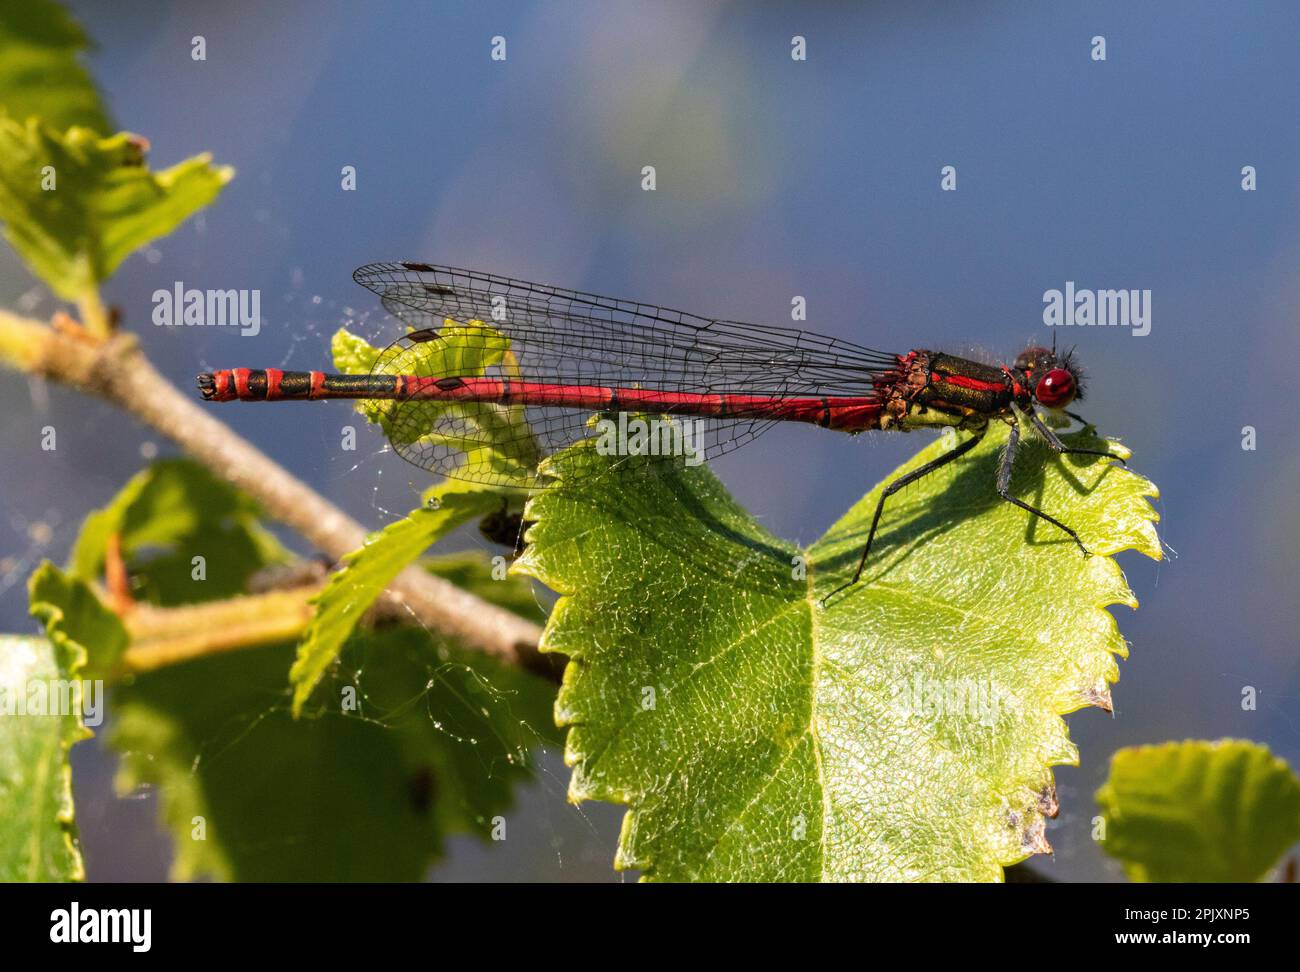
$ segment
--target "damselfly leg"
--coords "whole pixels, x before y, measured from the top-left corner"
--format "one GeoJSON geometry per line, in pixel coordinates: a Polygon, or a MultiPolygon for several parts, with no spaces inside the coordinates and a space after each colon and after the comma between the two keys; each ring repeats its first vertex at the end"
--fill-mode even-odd
{"type": "Polygon", "coordinates": [[[1122,457],[1106,451],[1074,448],[1066,445],[1062,442],[1053,429],[1048,426],[1036,412],[1030,410],[1027,414],[1035,428],[1051,450],[1059,454],[1087,455],[1117,459],[1127,467],[1127,461],[1122,457]]]}
{"type": "Polygon", "coordinates": [[[1084,426],[1084,432],[1090,432],[1095,430],[1095,426],[1079,414],[1067,410],[1063,410],[1065,415],[1084,426]]]}
{"type": "MultiPolygon", "coordinates": [[[[968,439],[944,455],[894,480],[883,490],[875,510],[866,543],[852,578],[824,597],[821,602],[823,607],[836,595],[857,584],[865,568],[886,500],[905,486],[920,479],[951,462],[973,449],[984,438],[982,432],[968,439]]],[[[1014,463],[1019,451],[1020,427],[1014,417],[1008,417],[1010,431],[997,476],[997,492],[1002,499],[1056,526],[1068,535],[1086,556],[1092,555],[1074,530],[1045,512],[1011,495],[1010,486],[1014,463]]],[[[1075,454],[1114,458],[1124,462],[1123,458],[1112,453],[1098,450],[1078,449],[1066,446],[1049,426],[1034,412],[1029,412],[1028,417],[1047,445],[1057,454],[1075,454]]]]}
{"type": "Polygon", "coordinates": [[[867,561],[886,500],[903,487],[939,469],[970,451],[982,440],[985,432],[981,431],[958,445],[948,452],[891,482],[882,492],[877,504],[869,531],[867,540],[854,573],[850,580],[821,599],[823,607],[837,594],[855,585],[859,580],[867,561]]]}
{"type": "Polygon", "coordinates": [[[1091,555],[1074,530],[1045,512],[1011,495],[1010,486],[1015,459],[1019,448],[1020,426],[1013,417],[1007,419],[1010,431],[997,477],[997,492],[1002,499],[1056,526],[1070,536],[1086,556],[1091,555]]]}

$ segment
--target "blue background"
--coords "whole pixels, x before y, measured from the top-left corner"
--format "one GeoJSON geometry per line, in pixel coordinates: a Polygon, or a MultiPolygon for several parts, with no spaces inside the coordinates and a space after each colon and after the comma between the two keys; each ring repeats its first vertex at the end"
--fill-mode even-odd
{"type": "MultiPolygon", "coordinates": [[[[1115,717],[1090,709],[1068,717],[1083,765],[1057,771],[1063,815],[1048,830],[1057,854],[1035,864],[1060,879],[1104,879],[1119,873],[1091,842],[1092,795],[1117,747],[1184,737],[1246,736],[1300,765],[1297,662],[1297,309],[1300,305],[1300,101],[1297,97],[1300,9],[1293,3],[885,4],[805,3],[74,3],[73,8],[101,49],[89,60],[120,127],[147,135],[156,168],[206,150],[239,172],[213,208],[123,267],[104,289],[165,375],[184,388],[206,367],[328,367],[328,336],[344,321],[373,336],[397,334],[349,272],[374,260],[428,259],[734,318],[788,324],[791,296],[807,297],[809,328],[892,350],[923,346],[1012,357],[1029,340],[1050,341],[1041,319],[1043,291],[1064,286],[1152,289],[1154,322],[1147,338],[1120,328],[1068,330],[1091,377],[1088,418],[1134,449],[1134,467],[1158,483],[1167,562],[1121,557],[1142,610],[1114,609],[1133,650],[1115,690],[1115,717]],[[149,295],[179,280],[199,288],[261,288],[264,329],[251,340],[230,329],[154,328],[149,295]],[[958,192],[939,191],[941,166],[957,167],[958,192]],[[658,191],[640,190],[641,166],[657,166],[658,191]],[[1258,167],[1258,192],[1241,191],[1242,166],[1258,167]],[[340,190],[342,166],[358,167],[358,191],[340,190]],[[791,61],[793,34],[807,37],[808,61],[791,61]],[[492,36],[507,38],[507,61],[489,59],[492,36]],[[1107,61],[1090,59],[1092,36],[1106,36],[1107,61]],[[190,59],[192,36],[207,38],[207,61],[190,59]],[[1258,711],[1242,711],[1243,686],[1258,689],[1258,711]],[[1245,425],[1257,428],[1257,450],[1241,449],[1245,425]]],[[[43,555],[62,561],[79,522],[144,464],[152,433],[110,406],[8,376],[1,381],[0,629],[29,631],[23,580],[43,555]],[[37,430],[48,423],[61,430],[58,453],[41,453],[37,430]]],[[[914,436],[848,438],[805,428],[775,431],[716,465],[730,489],[775,532],[807,543],[920,443],[914,436]]],[[[221,417],[368,526],[377,528],[408,509],[427,481],[364,429],[361,453],[339,451],[340,406],[232,408],[221,417]]],[[[432,878],[618,879],[610,870],[621,810],[564,804],[567,772],[557,757],[527,794],[506,848],[458,838],[432,878]]],[[[154,822],[153,796],[118,801],[111,793],[112,758],[91,744],[77,755],[79,809],[91,878],[163,878],[170,850],[154,822]]],[[[7,250],[0,257],[0,301],[46,315],[55,307],[7,250]]]]}

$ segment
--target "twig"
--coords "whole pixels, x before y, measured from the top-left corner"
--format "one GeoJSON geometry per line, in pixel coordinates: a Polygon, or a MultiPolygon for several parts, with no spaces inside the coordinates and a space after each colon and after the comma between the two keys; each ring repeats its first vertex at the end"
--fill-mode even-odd
{"type": "MultiPolygon", "coordinates": [[[[232,598],[173,607],[131,602],[120,609],[114,606],[113,591],[94,585],[95,594],[120,617],[130,639],[115,675],[145,672],[218,653],[284,643],[304,635],[314,614],[313,601],[329,583],[327,577],[287,586],[245,594],[232,598]]],[[[398,623],[409,620],[409,614],[392,600],[381,599],[364,614],[361,624],[398,623]]]]}
{"type": "Polygon", "coordinates": [[[123,669],[132,673],[144,672],[221,652],[284,642],[300,636],[306,629],[314,612],[309,600],[320,592],[321,584],[175,608],[160,608],[145,604],[134,605],[122,618],[131,641],[122,658],[123,669]]]}
{"type": "MultiPolygon", "coordinates": [[[[363,545],[367,530],[199,406],[197,399],[181,394],[156,371],[130,335],[118,334],[103,342],[63,320],[56,328],[0,310],[0,362],[103,398],[124,409],[171,440],[218,475],[255,498],[270,516],[288,525],[335,561],[363,545]]],[[[414,619],[471,647],[554,679],[555,666],[536,650],[541,628],[436,576],[411,566],[398,575],[384,595],[390,604],[405,608],[414,619]]]]}

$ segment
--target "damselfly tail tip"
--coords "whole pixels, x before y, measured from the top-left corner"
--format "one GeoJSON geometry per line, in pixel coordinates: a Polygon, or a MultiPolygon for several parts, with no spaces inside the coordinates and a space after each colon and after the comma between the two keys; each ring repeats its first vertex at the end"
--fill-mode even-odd
{"type": "Polygon", "coordinates": [[[197,376],[197,385],[204,400],[212,400],[216,393],[217,383],[214,375],[210,373],[202,373],[197,376]]]}

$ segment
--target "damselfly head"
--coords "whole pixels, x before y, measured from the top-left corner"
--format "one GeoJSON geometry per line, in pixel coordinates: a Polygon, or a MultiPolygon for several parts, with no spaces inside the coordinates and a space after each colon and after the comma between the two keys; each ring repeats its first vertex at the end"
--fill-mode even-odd
{"type": "Polygon", "coordinates": [[[1072,351],[1062,355],[1057,354],[1054,350],[1042,347],[1029,347],[1016,358],[1015,368],[1025,375],[1034,399],[1045,407],[1055,409],[1064,408],[1073,402],[1083,398],[1084,376],[1074,360],[1072,351]]]}

